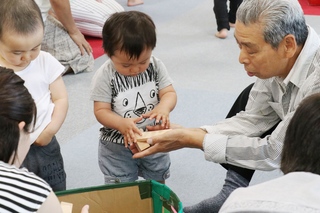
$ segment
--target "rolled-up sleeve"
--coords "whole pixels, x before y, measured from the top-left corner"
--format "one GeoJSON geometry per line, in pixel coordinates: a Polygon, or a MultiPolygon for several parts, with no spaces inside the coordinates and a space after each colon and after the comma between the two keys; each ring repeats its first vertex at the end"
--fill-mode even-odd
{"type": "Polygon", "coordinates": [[[226,160],[226,151],[228,136],[219,134],[206,134],[204,138],[203,144],[205,159],[209,161],[212,161],[218,163],[227,163],[226,160]]]}

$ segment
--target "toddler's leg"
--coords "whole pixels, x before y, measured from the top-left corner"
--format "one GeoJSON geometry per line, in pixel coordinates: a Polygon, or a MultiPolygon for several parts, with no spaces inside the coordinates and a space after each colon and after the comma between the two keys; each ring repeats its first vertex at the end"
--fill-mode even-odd
{"type": "Polygon", "coordinates": [[[157,153],[150,156],[148,156],[140,160],[138,164],[139,168],[139,176],[140,176],[148,180],[154,180],[160,183],[165,184],[165,180],[170,177],[170,166],[171,162],[170,157],[168,153],[157,153]]]}
{"type": "Polygon", "coordinates": [[[98,157],[100,170],[104,174],[104,178],[105,184],[111,184],[123,182],[132,182],[138,180],[138,167],[135,159],[132,159],[132,155],[131,151],[127,148],[125,148],[123,144],[117,144],[109,141],[105,141],[100,139],[98,151],[98,157]]]}
{"type": "Polygon", "coordinates": [[[45,180],[51,187],[55,191],[59,191],[66,190],[66,172],[65,174],[63,159],[61,153],[59,143],[54,136],[50,143],[46,146],[41,146],[31,145],[30,149],[21,167],[26,167],[29,171],[34,173],[38,176],[45,180]]]}

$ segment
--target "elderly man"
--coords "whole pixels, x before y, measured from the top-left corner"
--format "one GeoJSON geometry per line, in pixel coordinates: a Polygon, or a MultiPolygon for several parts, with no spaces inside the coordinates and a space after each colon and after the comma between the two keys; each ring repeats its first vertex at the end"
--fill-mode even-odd
{"type": "MultiPolygon", "coordinates": [[[[246,104],[244,109],[239,108],[233,109],[237,114],[214,125],[194,129],[186,128],[178,128],[161,135],[147,139],[152,147],[142,152],[134,154],[134,158],[140,158],[158,152],[166,152],[186,147],[203,149],[206,160],[221,164],[228,169],[224,185],[220,193],[195,205],[184,209],[184,213],[195,212],[218,212],[224,202],[233,190],[239,187],[247,187],[255,170],[273,170],[279,168],[284,137],[288,125],[295,111],[302,99],[312,94],[320,92],[320,40],[318,35],[311,27],[307,25],[300,4],[295,0],[244,0],[238,9],[237,14],[234,35],[240,49],[239,61],[243,64],[249,76],[256,76],[257,79],[252,88],[248,87],[237,101],[246,104]]],[[[136,152],[132,144],[132,151],[136,152]]]]}

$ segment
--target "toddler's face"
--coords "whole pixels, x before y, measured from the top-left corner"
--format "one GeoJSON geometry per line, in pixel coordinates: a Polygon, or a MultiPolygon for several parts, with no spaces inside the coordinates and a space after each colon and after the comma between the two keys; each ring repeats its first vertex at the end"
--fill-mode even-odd
{"type": "Polygon", "coordinates": [[[145,71],[148,67],[150,62],[150,58],[152,53],[152,49],[145,49],[137,59],[130,59],[128,55],[124,52],[121,52],[117,50],[111,58],[112,61],[116,70],[121,74],[127,76],[135,76],[145,71]]]}
{"type": "Polygon", "coordinates": [[[22,70],[28,66],[32,60],[33,60],[39,55],[41,47],[41,43],[43,39],[43,28],[40,24],[39,27],[32,33],[25,35],[20,34],[11,30],[5,31],[0,42],[0,65],[9,68],[13,69],[14,71],[18,71],[22,70]]]}

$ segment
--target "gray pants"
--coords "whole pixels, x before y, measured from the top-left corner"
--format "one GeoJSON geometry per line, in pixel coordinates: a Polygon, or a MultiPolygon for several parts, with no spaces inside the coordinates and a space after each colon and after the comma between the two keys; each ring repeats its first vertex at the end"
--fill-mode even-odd
{"type": "Polygon", "coordinates": [[[98,153],[99,157],[99,165],[101,170],[105,177],[105,184],[117,183],[122,182],[129,182],[136,181],[139,176],[145,179],[149,180],[164,181],[170,176],[170,172],[169,168],[171,163],[170,158],[168,153],[158,153],[139,159],[132,159],[132,152],[122,144],[118,144],[111,142],[100,140],[98,153]]]}
{"type": "Polygon", "coordinates": [[[54,135],[51,141],[47,146],[37,146],[32,144],[28,153],[21,167],[25,167],[31,172],[32,172],[43,179],[52,187],[53,191],[60,191],[66,189],[66,172],[65,174],[63,159],[60,150],[60,146],[54,135]]]}

